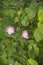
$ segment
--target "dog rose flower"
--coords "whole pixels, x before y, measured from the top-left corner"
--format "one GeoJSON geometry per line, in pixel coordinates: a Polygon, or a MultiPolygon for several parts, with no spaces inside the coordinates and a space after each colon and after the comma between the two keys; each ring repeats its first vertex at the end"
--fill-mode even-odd
{"type": "Polygon", "coordinates": [[[14,27],[9,26],[6,28],[6,32],[10,35],[14,33],[14,27]]]}
{"type": "Polygon", "coordinates": [[[22,38],[28,39],[29,37],[28,36],[28,32],[29,31],[26,30],[22,31],[22,38]]]}

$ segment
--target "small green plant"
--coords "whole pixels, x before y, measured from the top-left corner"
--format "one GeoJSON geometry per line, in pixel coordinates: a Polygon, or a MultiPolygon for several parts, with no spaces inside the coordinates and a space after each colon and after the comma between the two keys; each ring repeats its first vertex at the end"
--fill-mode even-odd
{"type": "Polygon", "coordinates": [[[0,65],[43,65],[43,58],[42,60],[43,56],[43,4],[42,0],[2,0],[4,1],[0,0],[0,7],[1,5],[0,10],[0,65]]]}

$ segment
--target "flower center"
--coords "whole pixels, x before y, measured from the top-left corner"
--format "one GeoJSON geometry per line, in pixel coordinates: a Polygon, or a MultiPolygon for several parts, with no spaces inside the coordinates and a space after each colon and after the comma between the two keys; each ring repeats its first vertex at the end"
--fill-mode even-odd
{"type": "Polygon", "coordinates": [[[26,33],[23,34],[26,38],[27,34],[26,33]]]}
{"type": "Polygon", "coordinates": [[[12,29],[9,29],[9,32],[12,32],[12,29]]]}

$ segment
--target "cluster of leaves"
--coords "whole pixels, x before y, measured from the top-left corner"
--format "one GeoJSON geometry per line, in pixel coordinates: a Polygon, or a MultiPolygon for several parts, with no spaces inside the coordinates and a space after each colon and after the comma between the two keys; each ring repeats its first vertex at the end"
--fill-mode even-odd
{"type": "Polygon", "coordinates": [[[42,0],[41,1],[39,0],[2,0],[4,1],[0,0],[0,7],[1,5],[0,10],[0,65],[38,65],[39,63],[40,62],[40,65],[43,65],[43,60],[41,61],[40,61],[41,59],[43,56],[43,43],[42,45],[43,41],[43,5],[42,0]],[[5,30],[7,26],[13,26],[15,29],[15,33],[11,35],[11,36],[7,34],[5,30]],[[28,40],[24,39],[23,39],[21,35],[23,30],[28,30],[29,38],[28,40]],[[40,52],[39,50],[40,48],[40,52]]]}

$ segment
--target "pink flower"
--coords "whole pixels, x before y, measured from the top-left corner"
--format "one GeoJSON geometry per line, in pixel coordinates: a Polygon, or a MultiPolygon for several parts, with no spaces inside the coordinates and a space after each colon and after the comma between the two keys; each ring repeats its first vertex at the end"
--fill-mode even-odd
{"type": "Polygon", "coordinates": [[[6,28],[6,32],[10,35],[14,33],[14,27],[9,26],[6,28]]]}
{"type": "Polygon", "coordinates": [[[26,30],[22,31],[22,38],[28,39],[29,37],[28,36],[28,32],[29,31],[26,30]]]}

